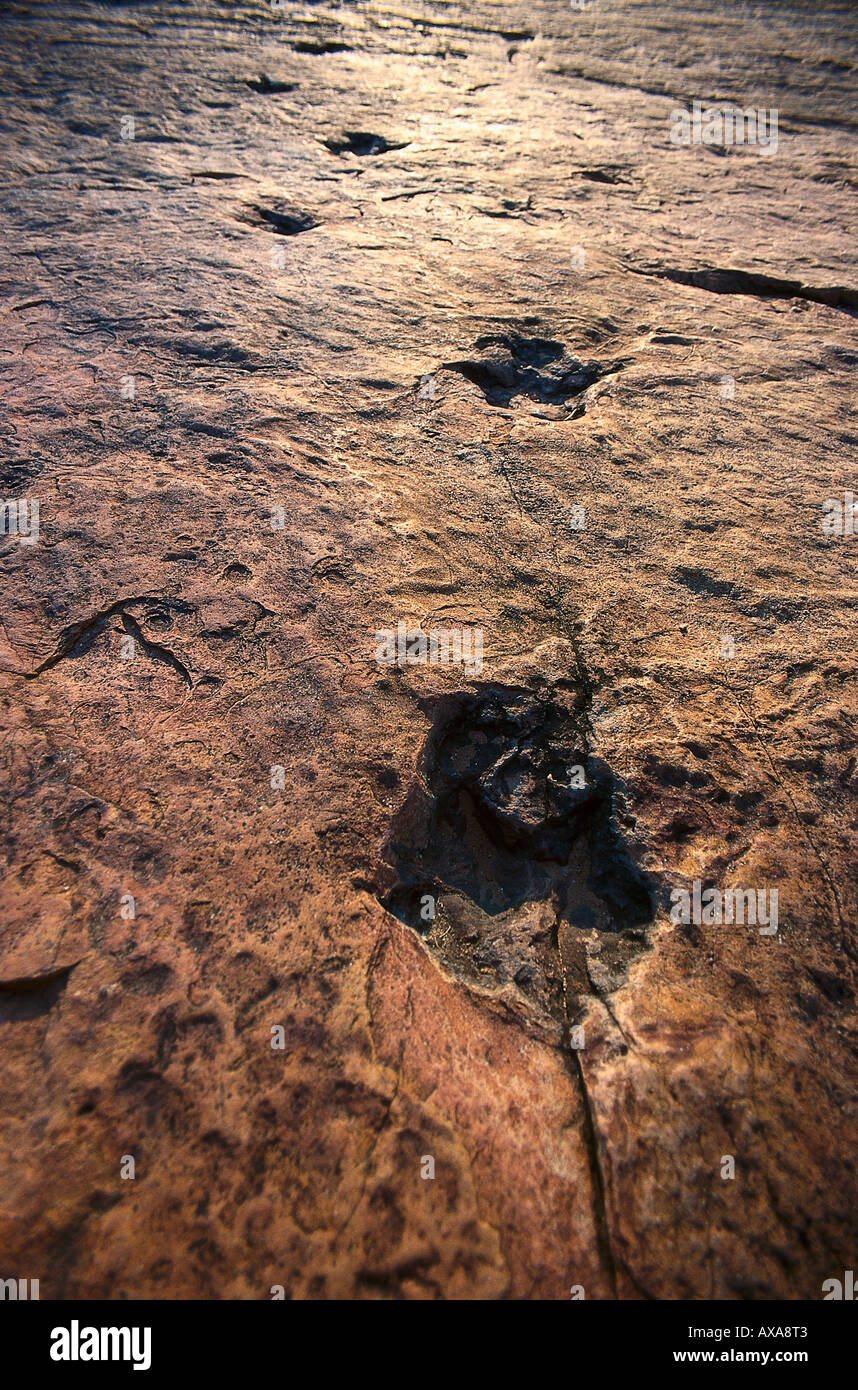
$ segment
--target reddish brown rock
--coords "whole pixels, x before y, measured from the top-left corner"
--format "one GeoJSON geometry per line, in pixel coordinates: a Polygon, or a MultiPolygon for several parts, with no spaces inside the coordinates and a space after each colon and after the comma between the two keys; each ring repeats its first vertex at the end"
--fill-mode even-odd
{"type": "Polygon", "coordinates": [[[0,539],[5,869],[0,924],[0,1275],[39,1278],[43,1298],[268,1298],[278,1284],[293,1298],[568,1299],[813,1298],[856,1259],[855,536],[824,533],[822,504],[855,488],[854,76],[847,18],[801,6],[698,8],[552,3],[235,9],[158,4],[13,7],[4,21],[3,277],[4,500],[39,500],[39,537],[0,539]],[[778,149],[671,144],[671,113],[697,98],[779,110],[778,149]],[[779,928],[670,921],[671,889],[777,889],[779,928]],[[483,665],[379,664],[377,632],[480,630],[483,665]]]}

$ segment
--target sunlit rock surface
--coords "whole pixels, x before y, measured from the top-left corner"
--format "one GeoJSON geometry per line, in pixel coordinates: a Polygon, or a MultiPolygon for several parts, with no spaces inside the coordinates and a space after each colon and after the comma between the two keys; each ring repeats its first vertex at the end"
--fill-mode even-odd
{"type": "Polygon", "coordinates": [[[42,1298],[312,1298],[566,1299],[577,1285],[588,1299],[813,1298],[856,1259],[856,638],[858,537],[823,531],[824,503],[856,488],[856,24],[848,9],[805,4],[451,3],[306,5],[92,4],[7,4],[1,28],[3,501],[39,499],[38,536],[0,538],[4,878],[0,919],[0,1275],[40,1278],[42,1298]],[[700,100],[778,112],[777,146],[672,143],[676,112],[700,100]],[[671,921],[671,892],[704,888],[778,891],[778,926],[671,921]],[[480,662],[377,661],[378,631],[481,632],[480,662]]]}

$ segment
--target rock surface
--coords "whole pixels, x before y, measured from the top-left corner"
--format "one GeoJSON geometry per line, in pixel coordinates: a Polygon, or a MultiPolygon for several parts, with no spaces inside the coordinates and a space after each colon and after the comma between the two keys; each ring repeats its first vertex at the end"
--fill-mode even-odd
{"type": "Polygon", "coordinates": [[[8,4],[2,25],[3,499],[40,499],[38,541],[0,537],[4,877],[0,926],[0,1276],[38,1277],[45,1298],[290,1298],[564,1299],[578,1285],[589,1299],[814,1298],[858,1256],[858,1018],[856,1014],[856,537],[823,533],[821,506],[856,480],[855,17],[846,5],[630,2],[266,4],[8,4]],[[778,149],[671,144],[671,112],[697,99],[779,110],[778,149]],[[779,891],[779,930],[670,920],[671,890],[702,885],[779,891]],[[482,664],[378,663],[377,632],[482,631],[482,664]]]}

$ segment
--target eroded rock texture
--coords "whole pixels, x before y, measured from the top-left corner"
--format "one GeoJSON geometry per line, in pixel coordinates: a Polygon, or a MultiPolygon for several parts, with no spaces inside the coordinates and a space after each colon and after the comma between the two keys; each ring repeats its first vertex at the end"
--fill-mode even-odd
{"type": "Polygon", "coordinates": [[[846,5],[599,1],[295,5],[80,2],[5,6],[2,29],[3,501],[39,499],[39,538],[3,535],[0,676],[5,853],[0,932],[0,1274],[40,1278],[43,1297],[268,1298],[275,1284],[293,1298],[569,1298],[813,1298],[856,1259],[856,536],[823,532],[821,507],[856,484],[855,18],[846,5]],[[671,144],[671,112],[696,100],[778,109],[778,148],[671,144]],[[778,890],[779,927],[670,920],[671,891],[704,887],[778,890]],[[481,630],[483,664],[378,662],[377,632],[481,630]]]}

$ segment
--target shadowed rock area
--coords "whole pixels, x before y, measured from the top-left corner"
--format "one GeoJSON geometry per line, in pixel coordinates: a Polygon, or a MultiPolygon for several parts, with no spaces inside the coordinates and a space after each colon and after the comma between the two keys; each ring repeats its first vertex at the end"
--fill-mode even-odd
{"type": "Polygon", "coordinates": [[[521,395],[532,401],[565,403],[571,396],[578,396],[589,386],[621,365],[601,366],[597,363],[583,363],[569,356],[562,344],[543,339],[523,339],[514,333],[494,336],[488,335],[478,339],[475,346],[485,354],[480,358],[444,363],[443,369],[458,373],[479,387],[486,401],[490,404],[508,406],[515,396],[521,395]]]}
{"type": "Polygon", "coordinates": [[[858,1254],[858,906],[856,386],[856,17],[849,4],[534,0],[296,5],[13,0],[1,20],[0,497],[0,846],[0,1278],[39,1278],[42,1299],[289,1299],[566,1300],[578,1285],[589,1300],[817,1300],[858,1254]],[[776,143],[675,143],[676,113],[699,101],[778,112],[776,143]],[[670,907],[744,892],[778,896],[777,929],[670,907]],[[452,659],[464,630],[481,633],[481,663],[452,659]],[[378,633],[418,638],[382,661],[378,633]]]}
{"type": "Polygon", "coordinates": [[[392,825],[387,850],[399,880],[383,899],[385,906],[418,931],[447,965],[477,982],[515,986],[543,1012],[569,1024],[575,1011],[577,993],[595,988],[586,966],[589,953],[603,971],[610,959],[615,977],[644,947],[645,931],[654,914],[652,891],[632,863],[611,819],[614,787],[606,768],[592,768],[586,753],[585,705],[565,681],[550,691],[494,688],[456,699],[442,699],[423,759],[423,782],[416,783],[392,825]]]}

